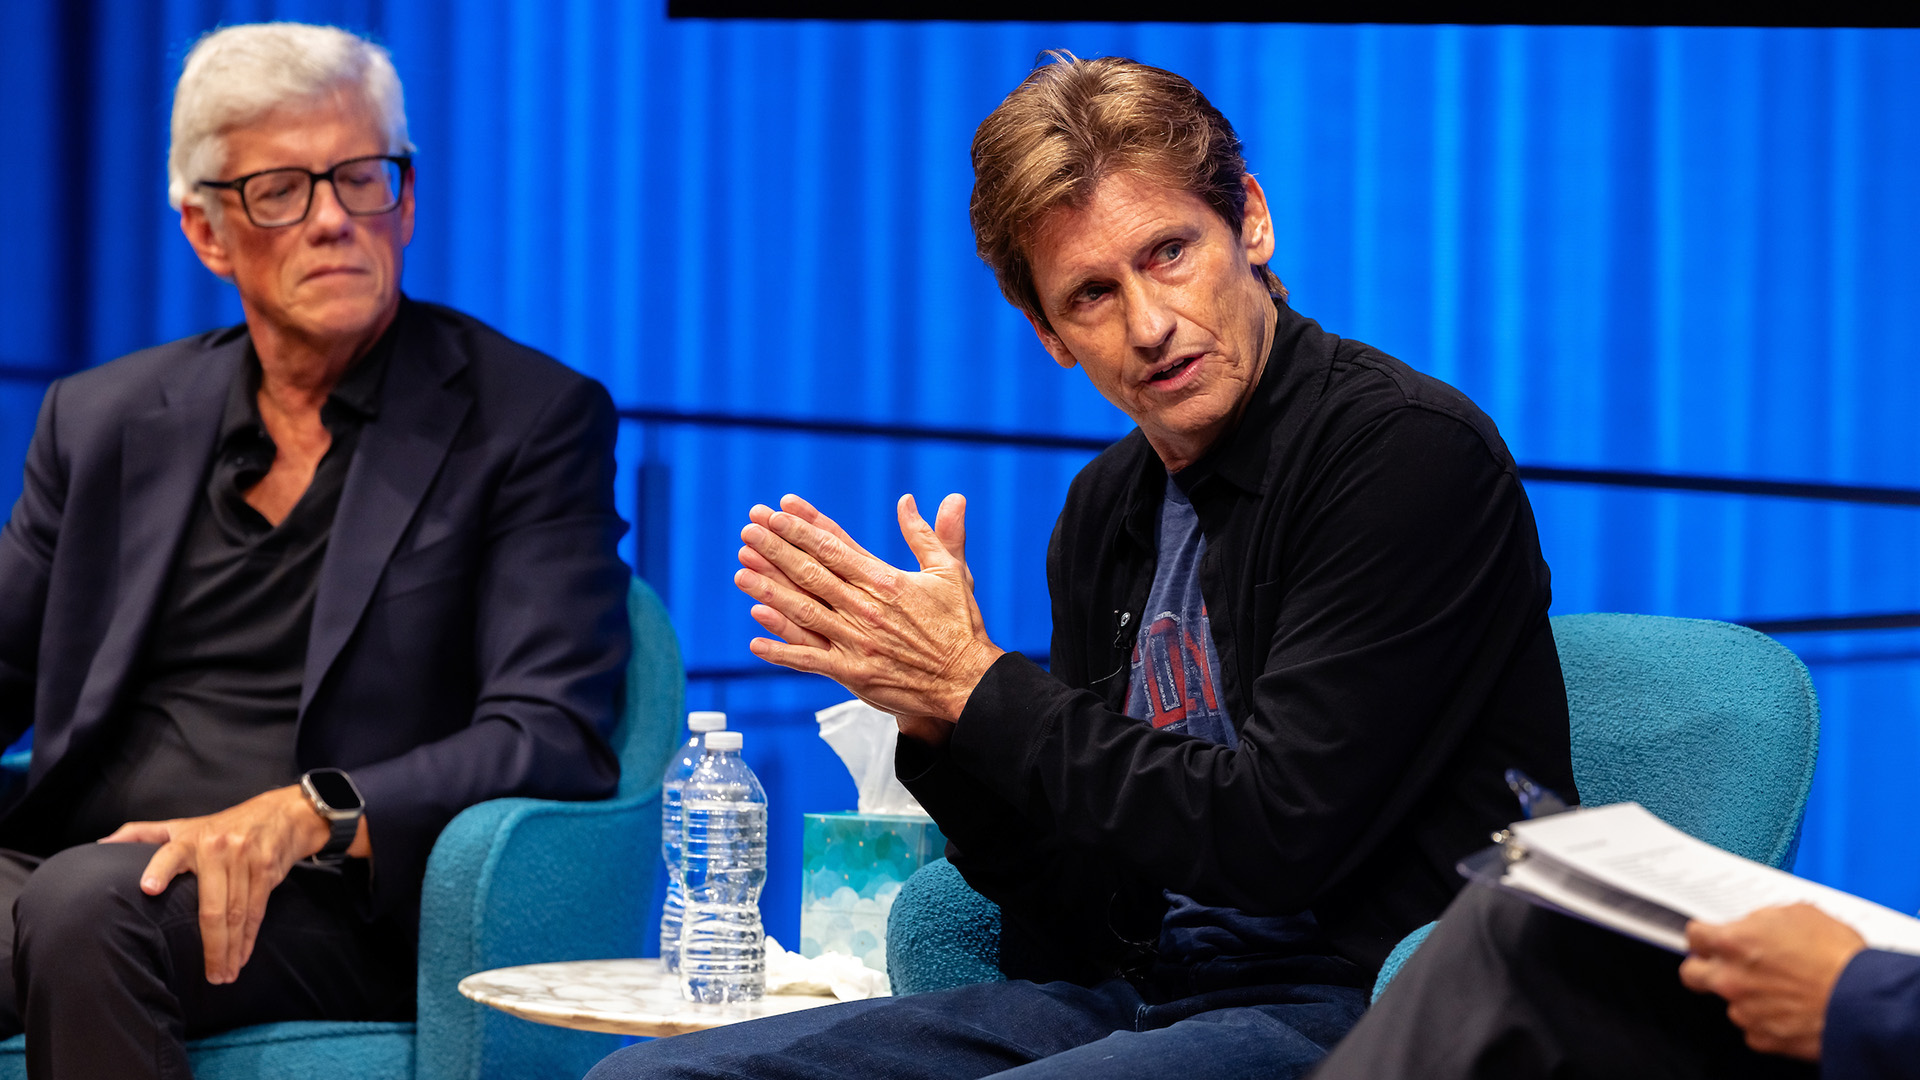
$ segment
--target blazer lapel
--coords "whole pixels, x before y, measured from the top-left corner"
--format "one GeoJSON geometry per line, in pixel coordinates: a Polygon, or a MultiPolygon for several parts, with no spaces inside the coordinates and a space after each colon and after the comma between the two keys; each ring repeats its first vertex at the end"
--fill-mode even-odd
{"type": "Polygon", "coordinates": [[[300,707],[300,720],[303,724],[314,696],[358,624],[386,566],[437,473],[472,403],[469,395],[448,385],[466,361],[435,329],[429,317],[410,311],[408,304],[398,317],[406,320],[388,364],[377,417],[362,431],[335,516],[315,599],[300,707]]]}
{"type": "MultiPolygon", "coordinates": [[[[107,632],[95,654],[62,744],[82,738],[110,714],[139,652],[206,474],[231,383],[238,373],[249,339],[242,334],[161,382],[161,408],[131,420],[122,436],[120,523],[117,597],[107,632]]],[[[66,747],[51,746],[45,760],[56,760],[66,747]]]]}

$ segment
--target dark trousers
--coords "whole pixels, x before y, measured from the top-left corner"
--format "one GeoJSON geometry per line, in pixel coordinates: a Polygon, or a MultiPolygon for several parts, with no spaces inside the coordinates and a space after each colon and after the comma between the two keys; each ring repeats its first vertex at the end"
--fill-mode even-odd
{"type": "Polygon", "coordinates": [[[207,984],[199,929],[197,878],[183,874],[156,898],[140,892],[139,876],[157,848],[147,844],[87,845],[64,850],[45,860],[0,851],[0,913],[10,914],[0,944],[11,952],[12,981],[0,979],[0,1036],[27,1031],[27,1067],[33,1077],[190,1078],[184,1040],[243,1025],[300,1019],[395,1020],[413,1016],[415,952],[403,935],[362,920],[354,906],[355,883],[329,871],[297,867],[271,895],[253,953],[236,982],[221,986],[207,984]]]}
{"type": "Polygon", "coordinates": [[[1618,1078],[1637,1080],[1725,1077],[1814,1077],[1818,1071],[1808,1064],[1752,1052],[1726,1014],[1722,998],[1689,992],[1678,980],[1678,956],[1575,919],[1557,915],[1490,887],[1468,886],[1448,909],[1437,927],[1374,1006],[1314,1075],[1314,1080],[1618,1078]]]}
{"type": "Polygon", "coordinates": [[[963,1080],[991,1076],[1032,1080],[1163,1080],[1167,1078],[1285,1078],[1301,1076],[1350,1027],[1365,1006],[1365,990],[1350,986],[1270,985],[1215,991],[1150,1005],[1131,983],[1115,980],[1090,988],[1064,983],[1002,982],[902,997],[851,1002],[629,1046],[599,1063],[588,1080],[653,1080],[667,1077],[740,1080],[836,1080],[847,1077],[885,1077],[891,1080],[963,1080]]]}

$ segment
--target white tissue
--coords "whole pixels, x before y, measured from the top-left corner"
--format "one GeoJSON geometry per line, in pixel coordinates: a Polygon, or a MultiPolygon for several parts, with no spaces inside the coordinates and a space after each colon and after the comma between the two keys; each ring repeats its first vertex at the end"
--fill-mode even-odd
{"type": "Polygon", "coordinates": [[[899,783],[894,770],[894,754],[899,732],[895,718],[856,699],[816,712],[820,735],[838,755],[854,779],[858,793],[857,810],[862,813],[928,816],[911,794],[899,783]]]}
{"type": "Polygon", "coordinates": [[[786,950],[770,935],[765,938],[767,993],[784,994],[830,995],[841,1001],[857,1000],[891,995],[889,981],[885,973],[871,969],[853,957],[830,952],[811,959],[786,950]]]}

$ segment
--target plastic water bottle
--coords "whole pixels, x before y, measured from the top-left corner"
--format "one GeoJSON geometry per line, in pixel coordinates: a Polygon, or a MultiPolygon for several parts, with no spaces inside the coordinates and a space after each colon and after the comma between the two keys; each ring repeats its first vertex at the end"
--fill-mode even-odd
{"type": "Polygon", "coordinates": [[[765,994],[765,946],[757,899],[766,879],[766,793],[738,753],[743,740],[739,732],[717,731],[705,736],[705,753],[684,788],[684,831],[683,850],[685,909],[680,951],[682,996],[691,1002],[718,1003],[760,1000],[765,994]]]}
{"type": "Polygon", "coordinates": [[[687,724],[692,736],[672,756],[663,775],[661,845],[667,876],[667,886],[660,926],[660,956],[667,972],[679,971],[679,949],[684,907],[684,884],[681,848],[683,833],[682,803],[685,784],[704,754],[703,741],[705,733],[726,729],[726,717],[723,712],[696,711],[689,713],[687,724]]]}

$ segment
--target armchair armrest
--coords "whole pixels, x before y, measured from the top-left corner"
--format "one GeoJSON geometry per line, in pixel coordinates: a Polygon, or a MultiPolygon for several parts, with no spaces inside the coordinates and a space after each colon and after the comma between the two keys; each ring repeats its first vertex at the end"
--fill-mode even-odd
{"type": "Polygon", "coordinates": [[[460,979],[477,971],[535,962],[639,956],[659,850],[660,805],[657,785],[644,795],[593,802],[502,799],[471,806],[447,825],[430,856],[422,898],[418,1008],[417,1076],[422,1080],[555,1076],[576,1078],[621,1044],[619,1038],[538,1025],[468,1002],[454,989],[460,979]]]}
{"type": "Polygon", "coordinates": [[[973,890],[947,859],[939,859],[920,868],[906,880],[889,913],[887,929],[888,970],[894,995],[907,995],[982,982],[1005,981],[1005,977],[998,967],[1001,924],[1000,908],[973,890]]]}

